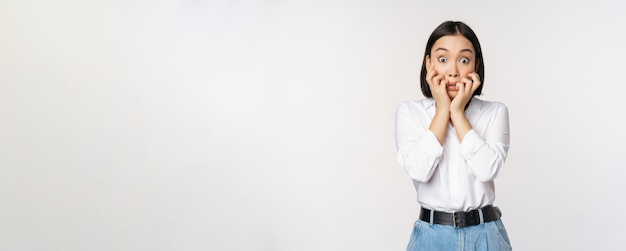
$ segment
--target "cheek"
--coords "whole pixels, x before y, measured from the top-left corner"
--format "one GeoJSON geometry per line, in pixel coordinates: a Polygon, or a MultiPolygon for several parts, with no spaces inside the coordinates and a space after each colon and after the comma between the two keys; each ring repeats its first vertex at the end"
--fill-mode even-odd
{"type": "Polygon", "coordinates": [[[471,64],[467,66],[460,70],[461,72],[461,76],[465,77],[469,77],[469,74],[475,72],[475,65],[473,64],[471,64]]]}
{"type": "Polygon", "coordinates": [[[434,68],[435,71],[440,73],[445,71],[446,69],[446,65],[441,63],[435,63],[434,68]]]}

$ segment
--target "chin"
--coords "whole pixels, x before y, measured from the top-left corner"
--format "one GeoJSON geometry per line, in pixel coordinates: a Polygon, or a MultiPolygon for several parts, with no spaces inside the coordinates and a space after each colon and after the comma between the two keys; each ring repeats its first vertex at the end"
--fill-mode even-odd
{"type": "Polygon", "coordinates": [[[448,91],[448,94],[451,99],[454,99],[452,98],[456,97],[457,93],[457,91],[448,91]]]}

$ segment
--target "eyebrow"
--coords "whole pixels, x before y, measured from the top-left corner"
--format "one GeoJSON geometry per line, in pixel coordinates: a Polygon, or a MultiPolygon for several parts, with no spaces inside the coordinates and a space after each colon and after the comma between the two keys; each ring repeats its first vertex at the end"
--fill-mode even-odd
{"type": "MultiPolygon", "coordinates": [[[[460,52],[468,52],[473,54],[473,51],[471,49],[467,48],[465,49],[460,50],[460,52]]],[[[445,48],[440,48],[442,47],[438,48],[435,51],[435,52],[440,50],[444,50],[443,51],[447,52],[449,51],[445,48]]]]}

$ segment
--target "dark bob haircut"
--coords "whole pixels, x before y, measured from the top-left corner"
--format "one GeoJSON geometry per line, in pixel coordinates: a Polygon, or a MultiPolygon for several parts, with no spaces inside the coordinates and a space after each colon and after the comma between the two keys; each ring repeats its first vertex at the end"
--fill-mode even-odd
{"type": "Polygon", "coordinates": [[[432,94],[429,86],[426,80],[426,76],[427,72],[426,67],[426,56],[430,57],[432,48],[435,42],[441,37],[449,35],[461,35],[468,39],[473,45],[475,52],[475,57],[477,67],[476,72],[479,76],[481,84],[475,91],[472,96],[481,95],[484,84],[484,62],[481,47],[478,38],[471,28],[462,22],[456,21],[446,21],[439,25],[432,33],[428,39],[423,60],[420,77],[421,89],[424,96],[428,98],[432,98],[432,94]]]}

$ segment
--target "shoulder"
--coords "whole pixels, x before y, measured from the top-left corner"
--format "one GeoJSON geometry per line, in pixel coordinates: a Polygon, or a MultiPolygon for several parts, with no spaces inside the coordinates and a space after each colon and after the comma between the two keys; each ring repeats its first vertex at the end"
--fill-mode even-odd
{"type": "Polygon", "coordinates": [[[434,106],[434,99],[430,98],[424,98],[426,99],[422,99],[413,101],[408,101],[402,102],[398,105],[397,110],[398,111],[419,110],[426,110],[432,106],[434,106]]]}
{"type": "Polygon", "coordinates": [[[503,102],[497,101],[490,101],[482,100],[477,98],[473,98],[472,103],[472,104],[476,104],[480,111],[484,113],[504,113],[508,114],[508,108],[503,102]]]}
{"type": "Polygon", "coordinates": [[[508,109],[506,105],[502,102],[498,101],[488,101],[477,98],[473,98],[472,103],[477,105],[478,106],[482,109],[508,109]]]}
{"type": "Polygon", "coordinates": [[[409,101],[401,102],[398,106],[396,112],[396,123],[401,124],[408,123],[413,125],[419,121],[428,121],[432,119],[429,115],[435,109],[434,104],[434,99],[430,99],[426,98],[428,99],[424,99],[413,101],[409,101]]]}

